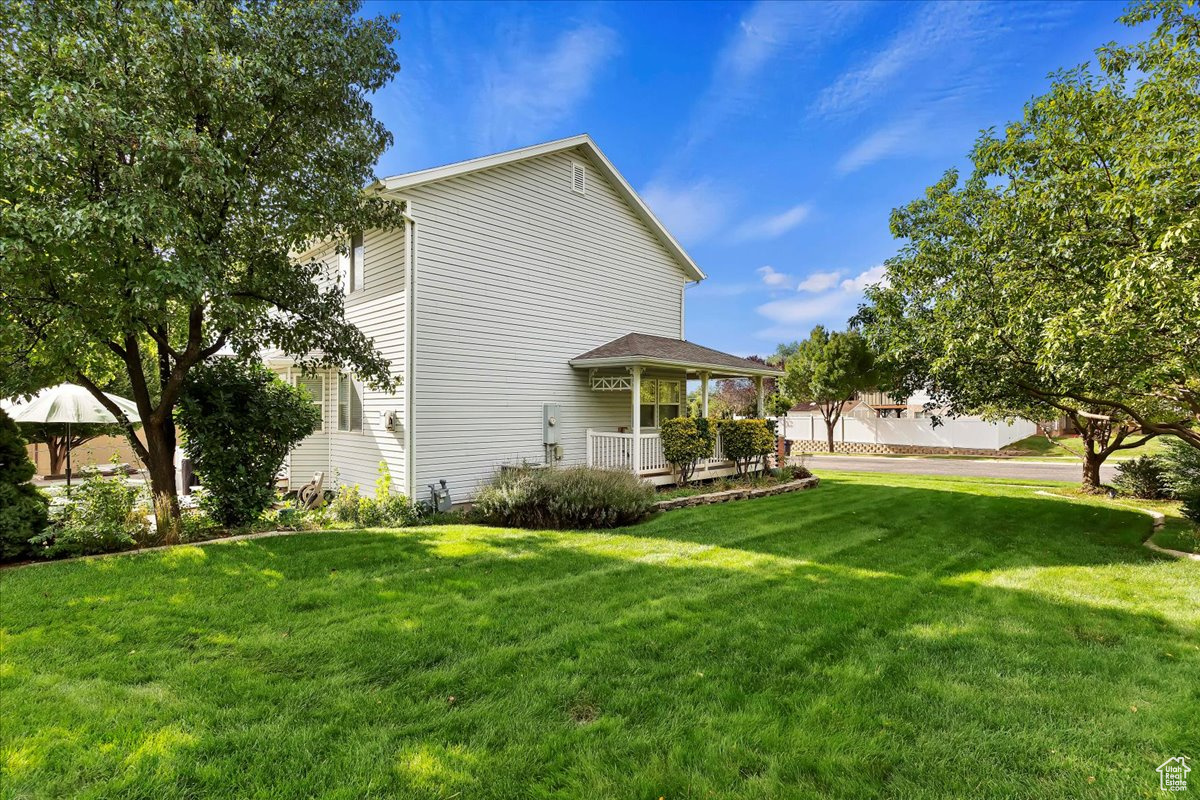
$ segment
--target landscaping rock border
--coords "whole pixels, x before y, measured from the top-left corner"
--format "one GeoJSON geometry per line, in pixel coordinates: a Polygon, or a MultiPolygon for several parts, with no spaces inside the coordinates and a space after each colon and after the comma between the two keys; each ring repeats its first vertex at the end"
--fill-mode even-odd
{"type": "Polygon", "coordinates": [[[761,487],[748,487],[656,501],[656,508],[661,511],[727,502],[736,500],[775,495],[814,488],[819,484],[820,479],[815,476],[773,486],[761,487]]]}

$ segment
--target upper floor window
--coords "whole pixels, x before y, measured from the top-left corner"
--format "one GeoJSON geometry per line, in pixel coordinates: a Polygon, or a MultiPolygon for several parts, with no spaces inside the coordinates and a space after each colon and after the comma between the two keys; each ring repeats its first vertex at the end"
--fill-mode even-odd
{"type": "Polygon", "coordinates": [[[361,290],[365,287],[364,278],[364,239],[363,234],[359,233],[351,236],[348,253],[341,257],[341,266],[343,285],[347,294],[353,293],[361,290]]]}
{"type": "Polygon", "coordinates": [[[338,431],[362,431],[362,403],[360,390],[351,376],[341,372],[338,377],[338,431]]]}

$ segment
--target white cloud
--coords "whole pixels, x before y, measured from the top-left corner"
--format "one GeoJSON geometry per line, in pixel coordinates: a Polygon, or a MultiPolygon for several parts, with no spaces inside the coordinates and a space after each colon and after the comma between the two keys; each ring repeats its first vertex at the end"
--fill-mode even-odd
{"type": "Polygon", "coordinates": [[[613,29],[597,24],[585,24],[564,32],[548,47],[541,43],[521,43],[488,67],[480,101],[481,135],[488,147],[502,147],[514,144],[528,144],[531,139],[544,135],[566,120],[587,97],[604,64],[619,52],[618,36],[613,29]]]}
{"type": "Polygon", "coordinates": [[[899,78],[906,74],[910,67],[924,60],[935,58],[948,46],[968,44],[983,33],[977,24],[983,10],[982,4],[965,2],[935,2],[924,5],[910,24],[895,35],[886,47],[876,52],[865,62],[846,71],[818,95],[813,109],[820,115],[832,116],[854,112],[870,101],[880,96],[899,78]]]}
{"type": "Polygon", "coordinates": [[[851,278],[842,279],[843,272],[837,271],[810,274],[797,288],[812,294],[773,300],[757,307],[756,312],[775,324],[757,333],[761,339],[780,340],[806,337],[812,325],[822,323],[838,328],[843,327],[862,299],[862,292],[866,286],[879,283],[886,284],[886,269],[882,264],[863,271],[851,278]]]}
{"type": "Polygon", "coordinates": [[[784,288],[790,288],[795,281],[790,275],[776,271],[774,268],[768,265],[760,268],[755,272],[760,276],[763,284],[773,289],[784,288]]]}
{"type": "Polygon", "coordinates": [[[837,161],[836,168],[839,173],[848,174],[885,158],[919,152],[924,145],[920,132],[926,118],[924,114],[895,122],[877,130],[858,142],[837,161]]]}
{"type": "Polygon", "coordinates": [[[642,189],[641,196],[659,219],[674,236],[686,241],[697,241],[712,235],[723,224],[728,203],[726,196],[714,187],[710,181],[705,180],[683,185],[672,185],[657,180],[642,189]]]}
{"type": "Polygon", "coordinates": [[[809,216],[811,209],[807,204],[799,204],[777,214],[750,220],[744,223],[735,230],[733,235],[734,241],[760,240],[776,238],[799,225],[809,216]]]}
{"type": "Polygon", "coordinates": [[[806,277],[798,286],[798,290],[808,292],[824,292],[837,286],[843,273],[840,271],[833,271],[831,272],[819,272],[813,273],[806,277]]]}
{"type": "Polygon", "coordinates": [[[774,322],[792,325],[826,318],[831,310],[831,305],[841,300],[837,293],[829,293],[812,297],[775,300],[759,306],[756,311],[774,322]]]}
{"type": "Polygon", "coordinates": [[[841,288],[847,292],[861,292],[868,286],[876,284],[888,285],[886,269],[885,265],[877,265],[852,278],[842,281],[841,288]]]}

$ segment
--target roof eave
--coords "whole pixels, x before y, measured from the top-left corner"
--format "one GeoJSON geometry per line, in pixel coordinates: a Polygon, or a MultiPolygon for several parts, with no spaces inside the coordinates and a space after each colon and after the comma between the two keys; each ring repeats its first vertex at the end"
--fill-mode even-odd
{"type": "Polygon", "coordinates": [[[732,367],[728,365],[716,364],[694,361],[681,361],[635,355],[596,358],[574,359],[567,362],[570,366],[578,368],[594,368],[639,366],[662,367],[695,371],[704,371],[713,373],[714,377],[749,377],[753,376],[772,377],[780,377],[785,373],[770,367],[732,367]]]}

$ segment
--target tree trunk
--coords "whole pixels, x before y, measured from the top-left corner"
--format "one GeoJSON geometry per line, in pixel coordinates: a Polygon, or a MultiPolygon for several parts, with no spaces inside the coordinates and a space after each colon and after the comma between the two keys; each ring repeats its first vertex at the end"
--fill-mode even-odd
{"type": "Polygon", "coordinates": [[[835,453],[834,432],[836,424],[836,420],[826,420],[827,432],[827,437],[828,453],[835,453]]]}
{"type": "Polygon", "coordinates": [[[176,476],[174,463],[175,449],[175,431],[172,419],[168,416],[165,421],[144,421],[143,427],[147,450],[146,467],[150,474],[152,499],[159,535],[164,543],[174,543],[179,541],[181,529],[181,517],[177,494],[176,476]]]}
{"type": "Polygon", "coordinates": [[[1093,452],[1092,448],[1088,447],[1084,451],[1083,458],[1082,485],[1083,491],[1094,492],[1100,491],[1102,484],[1100,473],[1100,468],[1106,458],[1106,454],[1093,452]]]}
{"type": "Polygon", "coordinates": [[[49,474],[54,475],[62,474],[62,469],[65,459],[65,449],[62,445],[64,438],[55,436],[46,436],[46,445],[50,463],[49,468],[49,474]]]}

